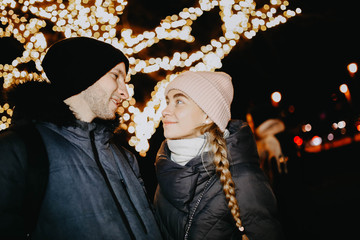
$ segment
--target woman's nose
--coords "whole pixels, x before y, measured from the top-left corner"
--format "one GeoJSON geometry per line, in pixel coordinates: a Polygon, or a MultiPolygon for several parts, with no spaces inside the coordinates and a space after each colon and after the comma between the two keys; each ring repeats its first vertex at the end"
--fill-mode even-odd
{"type": "Polygon", "coordinates": [[[170,114],[170,109],[168,104],[162,112],[162,116],[165,117],[165,116],[170,114]]]}

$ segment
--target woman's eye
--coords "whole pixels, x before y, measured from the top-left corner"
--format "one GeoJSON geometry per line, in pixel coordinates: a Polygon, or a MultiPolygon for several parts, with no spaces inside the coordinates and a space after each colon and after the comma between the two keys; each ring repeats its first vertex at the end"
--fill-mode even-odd
{"type": "Polygon", "coordinates": [[[176,100],[176,103],[179,104],[183,103],[183,101],[181,100],[176,100]]]}

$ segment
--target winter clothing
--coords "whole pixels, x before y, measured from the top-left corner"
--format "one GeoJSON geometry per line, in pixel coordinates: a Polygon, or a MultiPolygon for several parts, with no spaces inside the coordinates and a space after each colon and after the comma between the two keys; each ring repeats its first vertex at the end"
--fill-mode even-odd
{"type": "MultiPolygon", "coordinates": [[[[178,164],[170,160],[170,151],[165,140],[158,153],[156,161],[156,171],[159,184],[155,196],[156,213],[161,221],[162,231],[165,239],[174,240],[183,239],[187,231],[189,239],[205,239],[209,240],[228,239],[241,239],[241,235],[229,210],[223,189],[215,170],[211,155],[207,152],[195,157],[184,166],[178,164]]],[[[282,239],[281,225],[277,219],[277,203],[267,179],[259,166],[257,149],[253,135],[247,124],[239,120],[231,120],[228,126],[230,134],[226,139],[229,155],[230,169],[236,190],[236,196],[240,209],[240,215],[247,237],[252,240],[277,240],[282,239]]]]}
{"type": "Polygon", "coordinates": [[[205,151],[210,151],[209,146],[205,143],[207,143],[205,135],[201,135],[201,136],[195,138],[181,139],[171,139],[173,140],[168,139],[167,141],[167,145],[169,149],[171,152],[171,160],[183,166],[187,164],[190,160],[197,156],[200,152],[205,151]]]}
{"type": "MultiPolygon", "coordinates": [[[[152,207],[148,200],[135,156],[129,152],[122,150],[112,141],[113,131],[118,123],[96,119],[92,122],[88,123],[77,120],[66,104],[56,98],[59,89],[54,89],[51,84],[44,82],[28,82],[17,87],[10,96],[16,97],[14,102],[9,101],[12,106],[16,106],[13,117],[14,126],[23,122],[30,122],[34,123],[44,142],[49,162],[49,175],[45,195],[42,203],[36,228],[32,235],[32,239],[72,240],[83,239],[131,239],[131,234],[135,235],[136,239],[161,239],[161,235],[154,217],[152,207]]],[[[27,154],[24,143],[16,133],[10,128],[0,132],[0,239],[25,239],[24,220],[24,195],[27,185],[25,177],[27,170],[27,154]]],[[[76,84],[77,91],[92,84],[93,79],[85,83],[76,84]]],[[[68,86],[69,90],[64,91],[65,95],[70,94],[72,86],[68,86]]],[[[65,87],[59,83],[60,88],[65,87]]],[[[92,72],[91,66],[87,67],[92,72]]]]}
{"type": "Polygon", "coordinates": [[[92,38],[84,37],[77,37],[73,38],[67,38],[53,44],[48,50],[42,62],[43,69],[46,75],[57,92],[55,96],[62,100],[77,94],[86,89],[94,83],[114,67],[121,62],[125,63],[127,73],[128,68],[128,61],[124,54],[118,49],[107,43],[92,38]]]}
{"type": "MultiPolygon", "coordinates": [[[[114,144],[110,142],[111,133],[101,124],[76,121],[76,126],[60,127],[50,123],[38,123],[37,127],[45,143],[50,164],[48,185],[41,209],[37,227],[33,235],[33,239],[131,239],[125,227],[124,220],[129,222],[133,232],[138,239],[159,239],[156,222],[146,197],[143,183],[140,176],[136,160],[128,151],[129,163],[114,144]],[[122,219],[115,206],[114,201],[95,162],[92,141],[97,149],[97,153],[120,203],[126,214],[126,219],[122,219]]],[[[1,137],[0,142],[2,176],[0,185],[3,193],[9,193],[2,196],[1,212],[4,213],[13,209],[19,212],[6,215],[1,213],[0,224],[1,234],[5,233],[12,234],[21,234],[21,219],[15,219],[21,216],[22,193],[21,188],[26,184],[22,181],[26,164],[26,157],[23,150],[15,151],[10,151],[18,146],[14,136],[10,134],[1,137]],[[14,219],[12,226],[6,226],[10,219],[14,219]],[[9,144],[9,139],[13,141],[9,144]]]]}
{"type": "Polygon", "coordinates": [[[169,83],[165,90],[165,95],[167,95],[170,90],[175,89],[182,91],[194,101],[209,117],[219,127],[221,131],[225,131],[227,125],[231,117],[230,107],[234,93],[233,87],[230,76],[223,72],[218,72],[202,71],[196,72],[188,71],[181,74],[169,83]]]}

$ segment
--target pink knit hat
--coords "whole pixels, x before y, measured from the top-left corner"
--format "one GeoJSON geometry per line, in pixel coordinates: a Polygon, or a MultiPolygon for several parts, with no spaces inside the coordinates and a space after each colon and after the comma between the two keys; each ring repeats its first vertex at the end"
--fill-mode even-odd
{"type": "Polygon", "coordinates": [[[230,107],[233,99],[234,91],[230,75],[223,72],[197,71],[197,72],[188,71],[181,74],[168,84],[165,90],[165,95],[167,95],[170,90],[175,89],[182,91],[194,101],[222,131],[225,131],[227,125],[231,117],[230,107]]]}

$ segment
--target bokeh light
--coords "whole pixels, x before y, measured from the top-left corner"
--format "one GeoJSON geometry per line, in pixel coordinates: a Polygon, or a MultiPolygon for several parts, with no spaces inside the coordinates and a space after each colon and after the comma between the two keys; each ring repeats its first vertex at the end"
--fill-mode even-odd
{"type": "MultiPolygon", "coordinates": [[[[0,77],[4,79],[3,87],[7,88],[14,84],[20,84],[27,81],[38,81],[47,80],[40,63],[49,45],[54,41],[47,31],[50,26],[53,35],[60,34],[66,37],[83,36],[95,38],[109,43],[121,50],[128,56],[130,64],[130,76],[139,73],[149,74],[159,71],[173,72],[157,82],[150,99],[142,111],[136,105],[136,101],[133,97],[135,89],[129,82],[128,87],[131,98],[125,102],[118,110],[123,117],[121,127],[131,135],[129,143],[144,157],[149,148],[149,140],[159,125],[161,118],[161,111],[165,108],[164,91],[167,84],[180,72],[184,70],[191,70],[195,71],[206,70],[213,71],[222,67],[222,60],[237,44],[242,38],[249,39],[255,37],[257,33],[287,22],[287,20],[301,13],[301,9],[292,10],[288,8],[290,2],[281,0],[273,0],[259,8],[253,0],[231,1],[200,0],[196,6],[190,6],[183,9],[177,14],[165,17],[154,29],[138,34],[134,34],[131,28],[123,28],[118,32],[116,27],[120,22],[120,17],[128,4],[128,0],[59,0],[55,1],[35,0],[3,0],[0,4],[0,38],[8,37],[16,39],[24,48],[22,54],[8,63],[0,64],[0,77]],[[222,26],[213,26],[222,30],[221,36],[215,39],[209,39],[208,44],[196,48],[189,52],[180,52],[174,51],[173,55],[146,59],[141,59],[138,54],[162,40],[171,41],[183,41],[189,44],[194,43],[195,38],[192,34],[192,24],[207,11],[218,11],[222,22],[222,26]],[[33,61],[36,71],[22,70],[19,66],[33,61]]],[[[7,128],[11,122],[12,112],[8,112],[4,108],[11,109],[15,106],[8,106],[6,102],[0,109],[4,109],[2,113],[6,118],[0,120],[0,130],[7,128]]]]}

